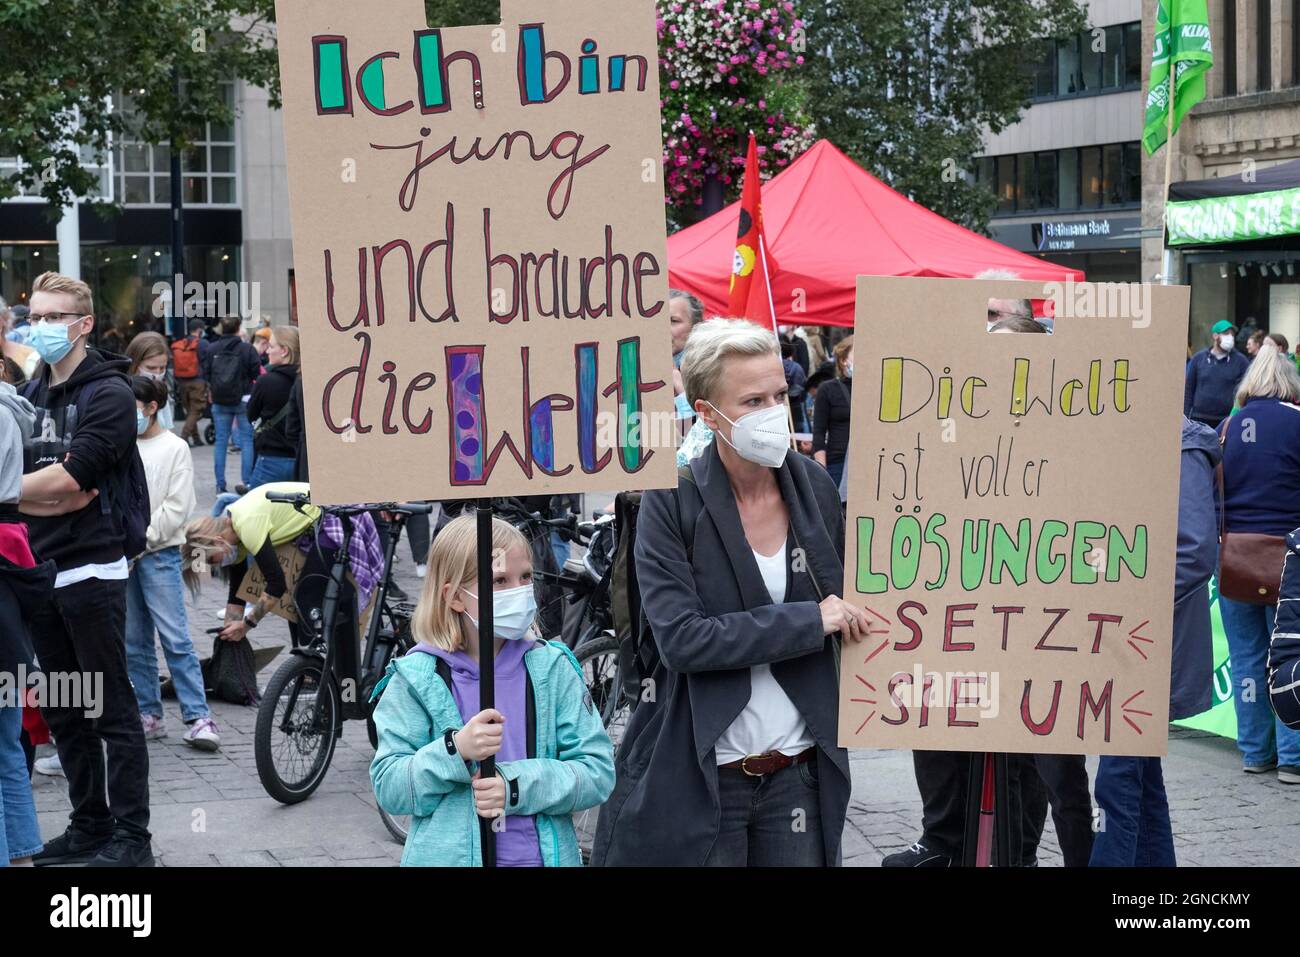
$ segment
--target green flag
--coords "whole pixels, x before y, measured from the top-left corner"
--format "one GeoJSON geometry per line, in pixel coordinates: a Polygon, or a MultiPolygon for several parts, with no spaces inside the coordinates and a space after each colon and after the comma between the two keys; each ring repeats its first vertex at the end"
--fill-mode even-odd
{"type": "Polygon", "coordinates": [[[1143,142],[1148,154],[1152,154],[1166,141],[1169,103],[1169,73],[1172,63],[1175,80],[1173,130],[1177,131],[1186,113],[1205,96],[1205,74],[1213,64],[1206,0],[1159,0],[1155,25],[1149,89],[1147,94],[1143,142]]]}

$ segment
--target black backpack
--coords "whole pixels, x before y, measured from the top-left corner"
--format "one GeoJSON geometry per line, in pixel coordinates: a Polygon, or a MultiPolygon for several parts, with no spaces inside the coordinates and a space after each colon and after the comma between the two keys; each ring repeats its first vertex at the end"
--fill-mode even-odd
{"type": "Polygon", "coordinates": [[[209,386],[214,404],[229,406],[238,405],[249,390],[249,380],[245,374],[240,340],[232,339],[222,347],[214,349],[210,361],[209,386]]]}
{"type": "MultiPolygon", "coordinates": [[[[100,488],[98,499],[102,515],[111,516],[117,513],[123,540],[123,550],[126,558],[133,559],[144,552],[147,546],[147,532],[152,512],[146,474],[137,446],[134,442],[130,449],[100,488]]],[[[80,389],[75,400],[79,403],[88,403],[101,384],[109,379],[93,379],[80,389]]],[[[31,400],[38,390],[41,380],[33,378],[23,389],[23,396],[31,400]]]]}
{"type": "MultiPolygon", "coordinates": [[[[653,676],[660,663],[660,657],[650,625],[641,604],[639,588],[636,581],[634,551],[636,536],[636,522],[640,505],[640,493],[619,493],[615,505],[620,531],[612,570],[611,601],[615,626],[619,639],[619,668],[623,690],[633,711],[640,703],[645,681],[653,676]]],[[[703,504],[689,464],[678,469],[679,484],[675,494],[678,524],[686,549],[687,563],[693,563],[694,530],[703,504]],[[691,492],[683,493],[688,486],[691,492]]]]}

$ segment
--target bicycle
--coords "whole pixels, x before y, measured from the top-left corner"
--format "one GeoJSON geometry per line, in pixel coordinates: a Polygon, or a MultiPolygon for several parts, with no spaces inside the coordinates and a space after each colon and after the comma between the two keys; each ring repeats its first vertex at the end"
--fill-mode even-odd
{"type": "MultiPolygon", "coordinates": [[[[255,732],[255,760],[260,781],[270,796],[284,804],[299,803],[311,796],[325,778],[345,720],[365,719],[372,747],[378,743],[369,699],[374,686],[394,657],[405,653],[414,644],[408,629],[414,606],[390,600],[392,560],[401,530],[410,514],[427,514],[433,507],[425,503],[321,506],[314,547],[326,573],[305,574],[294,591],[302,638],[268,683],[259,706],[255,732]],[[349,545],[354,535],[353,520],[362,514],[386,513],[389,517],[382,532],[384,562],[382,575],[377,584],[363,645],[355,591],[346,581],[349,545]],[[325,515],[339,518],[342,539],[334,555],[327,563],[319,539],[325,515]],[[321,578],[326,580],[318,601],[315,592],[321,578]]],[[[404,842],[410,821],[379,809],[381,819],[395,839],[404,842]]],[[[268,500],[290,504],[299,511],[311,503],[309,493],[267,492],[268,500]]]]}

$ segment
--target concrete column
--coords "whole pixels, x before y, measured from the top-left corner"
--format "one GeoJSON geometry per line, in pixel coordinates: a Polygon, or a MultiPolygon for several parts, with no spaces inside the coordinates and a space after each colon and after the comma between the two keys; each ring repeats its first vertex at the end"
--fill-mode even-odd
{"type": "Polygon", "coordinates": [[[77,279],[81,279],[80,260],[79,212],[79,205],[75,198],[70,205],[63,208],[62,216],[57,226],[56,234],[58,243],[59,273],[77,279]]]}

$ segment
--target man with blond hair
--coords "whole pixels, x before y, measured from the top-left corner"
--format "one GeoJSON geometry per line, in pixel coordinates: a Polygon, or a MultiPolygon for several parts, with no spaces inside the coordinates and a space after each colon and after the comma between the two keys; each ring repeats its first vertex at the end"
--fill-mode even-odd
{"type": "Polygon", "coordinates": [[[88,686],[98,691],[98,700],[60,701],[41,709],[54,737],[72,805],[69,827],[33,859],[36,865],[86,863],[95,866],[152,866],[149,829],[148,753],[125,655],[125,617],[128,564],[125,552],[127,488],[136,453],[136,403],[126,375],[129,362],[86,347],[95,322],[91,289],[82,281],[47,271],[36,278],[30,301],[31,343],[44,361],[23,393],[36,409],[35,424],[24,449],[21,511],[26,514],[33,551],[59,568],[52,595],[29,623],[39,663],[47,674],[81,674],[96,677],[88,686]]]}

